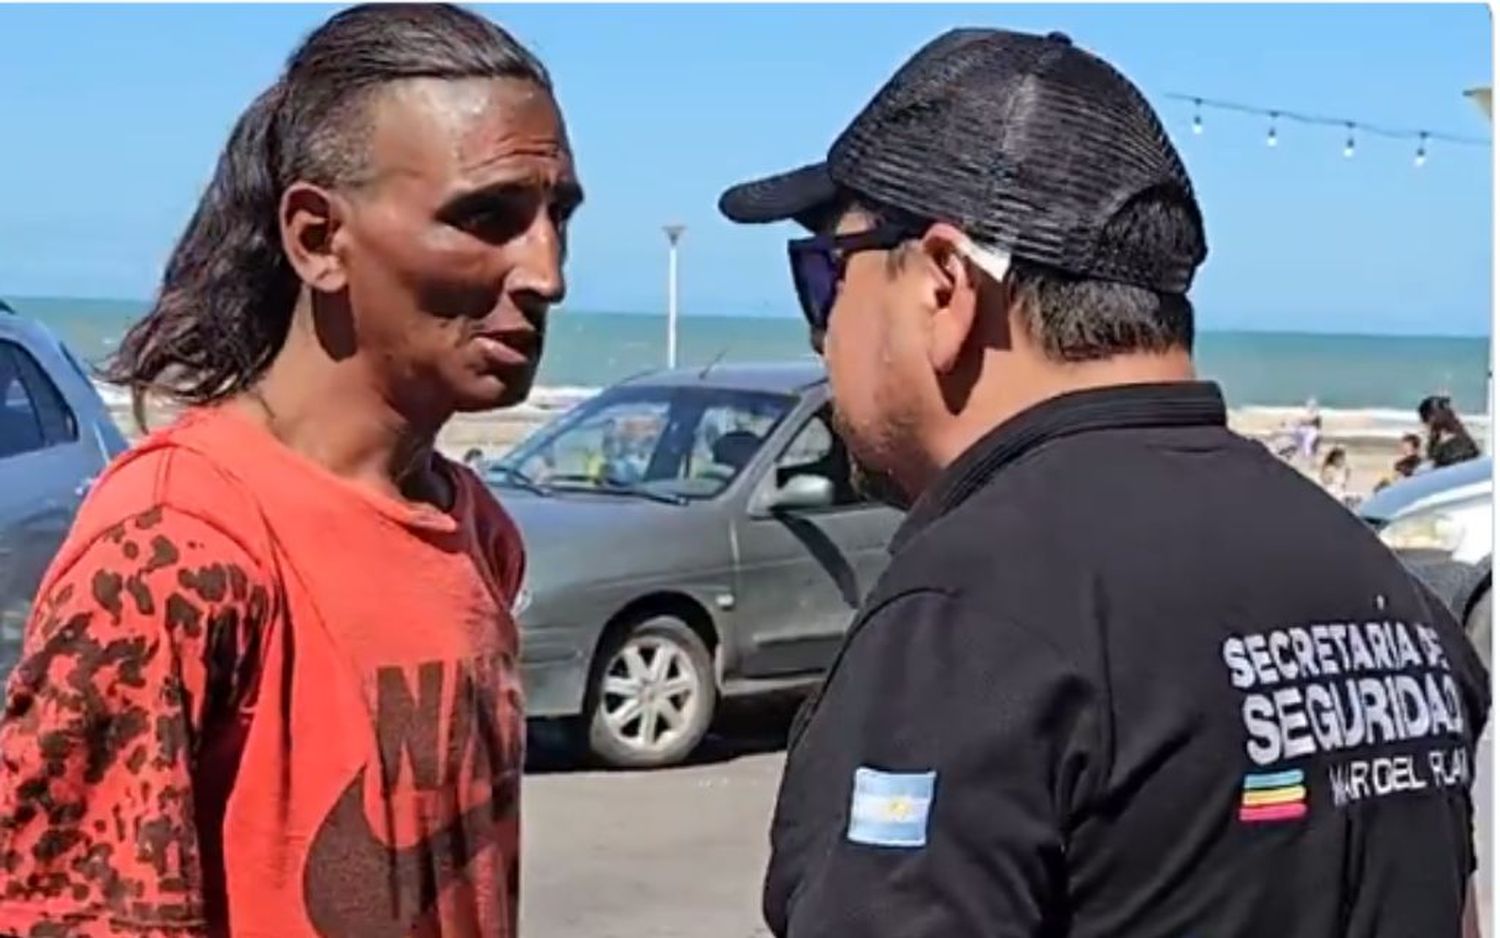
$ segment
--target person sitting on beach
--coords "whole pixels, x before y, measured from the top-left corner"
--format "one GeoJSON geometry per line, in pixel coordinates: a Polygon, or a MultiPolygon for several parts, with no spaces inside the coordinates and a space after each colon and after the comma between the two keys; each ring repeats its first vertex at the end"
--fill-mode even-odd
{"type": "Polygon", "coordinates": [[[1422,442],[1420,437],[1413,433],[1407,433],[1402,436],[1400,443],[1400,456],[1394,464],[1393,469],[1398,478],[1410,477],[1416,473],[1422,462],[1422,442]]]}
{"type": "Polygon", "coordinates": [[[1326,491],[1341,502],[1348,502],[1349,496],[1350,470],[1345,449],[1339,445],[1331,448],[1323,462],[1319,475],[1319,482],[1326,491]]]}
{"type": "Polygon", "coordinates": [[[1399,443],[1400,457],[1394,462],[1391,472],[1379,479],[1373,488],[1377,493],[1402,479],[1411,477],[1422,469],[1421,439],[1417,434],[1409,433],[1402,436],[1399,443]]]}
{"type": "Polygon", "coordinates": [[[1478,457],[1480,450],[1458,415],[1452,408],[1451,401],[1449,397],[1436,395],[1425,398],[1418,406],[1419,418],[1428,431],[1427,450],[1427,459],[1435,467],[1444,467],[1478,457]]]}
{"type": "Polygon", "coordinates": [[[454,414],[512,406],[526,399],[536,374],[548,308],[562,299],[567,221],[582,198],[561,113],[543,63],[493,22],[450,5],[367,5],[340,11],[303,40],[276,81],[238,119],[203,197],[169,259],[154,306],[127,334],[106,377],[131,389],[139,421],[148,391],[187,404],[188,412],[116,461],[97,482],[39,592],[0,722],[0,934],[207,936],[517,935],[519,802],[524,734],[514,603],[523,579],[523,556],[517,528],[474,473],[436,453],[435,437],[454,414]]]}

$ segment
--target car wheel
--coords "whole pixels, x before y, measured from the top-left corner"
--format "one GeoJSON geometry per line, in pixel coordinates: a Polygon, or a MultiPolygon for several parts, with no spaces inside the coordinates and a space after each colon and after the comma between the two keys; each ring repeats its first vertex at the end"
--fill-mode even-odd
{"type": "Polygon", "coordinates": [[[716,688],[711,658],[702,640],[688,625],[675,617],[656,616],[643,619],[618,633],[602,651],[593,673],[589,696],[587,736],[591,753],[610,766],[632,768],[658,767],[680,762],[699,744],[710,724],[716,704],[716,688]]]}
{"type": "Polygon", "coordinates": [[[1487,588],[1469,612],[1465,624],[1465,629],[1486,668],[1490,666],[1493,617],[1491,591],[1487,588]]]}

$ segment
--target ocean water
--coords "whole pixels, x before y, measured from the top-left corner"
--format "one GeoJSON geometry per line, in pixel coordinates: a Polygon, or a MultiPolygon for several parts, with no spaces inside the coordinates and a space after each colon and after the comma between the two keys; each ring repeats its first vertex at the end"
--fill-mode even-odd
{"type": "MultiPolygon", "coordinates": [[[[1407,337],[1211,331],[1200,334],[1197,352],[1201,374],[1221,383],[1232,406],[1297,406],[1314,396],[1324,408],[1368,410],[1412,410],[1420,399],[1430,393],[1450,393],[1461,412],[1485,412],[1490,341],[1486,338],[1407,337]]],[[[560,311],[552,315],[539,383],[542,387],[596,388],[662,365],[665,361],[666,327],[664,315],[560,311]]],[[[679,322],[679,362],[703,365],[721,356],[725,362],[801,357],[810,354],[803,323],[797,318],[689,316],[679,322]]],[[[47,323],[83,358],[97,363],[109,354],[130,322],[145,310],[141,302],[48,298],[20,298],[9,301],[18,311],[47,323]]]]}

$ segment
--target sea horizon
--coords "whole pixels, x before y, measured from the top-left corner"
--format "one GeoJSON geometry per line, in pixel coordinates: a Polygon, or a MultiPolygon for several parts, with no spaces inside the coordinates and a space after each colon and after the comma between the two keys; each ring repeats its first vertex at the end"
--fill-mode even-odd
{"type": "MultiPolygon", "coordinates": [[[[1363,331],[1340,329],[1267,327],[1230,324],[1204,326],[1201,321],[1203,314],[1200,308],[1195,314],[1200,318],[1198,334],[1273,334],[1382,339],[1413,338],[1490,340],[1491,333],[1458,331],[1442,332],[1395,329],[1383,331],[1363,331]]],[[[0,294],[0,301],[8,302],[20,312],[23,304],[39,303],[44,304],[62,303],[95,305],[102,311],[128,306],[138,307],[143,311],[152,302],[151,298],[52,295],[48,294],[0,294]]],[[[737,319],[802,321],[797,311],[790,307],[784,310],[751,311],[679,310],[679,319],[737,319]]],[[[553,308],[550,315],[622,316],[660,319],[665,325],[666,311],[573,307],[562,305],[553,308]]]]}
{"type": "MultiPolygon", "coordinates": [[[[1200,374],[1221,384],[1231,407],[1280,408],[1300,406],[1315,398],[1324,409],[1410,413],[1427,394],[1445,393],[1467,414],[1487,412],[1490,342],[1489,335],[1376,333],[1222,327],[1200,326],[1195,348],[1200,374]]],[[[560,307],[551,315],[538,388],[582,393],[665,365],[666,317],[661,311],[589,310],[560,307]]],[[[732,314],[699,311],[679,316],[679,365],[809,357],[810,352],[801,318],[793,314],[732,314]]],[[[130,323],[144,313],[149,301],[90,297],[6,296],[17,312],[36,318],[54,330],[85,360],[96,364],[110,354],[130,323]]]]}

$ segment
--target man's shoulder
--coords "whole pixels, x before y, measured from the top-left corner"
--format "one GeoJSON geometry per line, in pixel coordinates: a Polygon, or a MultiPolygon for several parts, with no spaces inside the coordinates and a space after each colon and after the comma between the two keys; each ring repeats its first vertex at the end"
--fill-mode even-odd
{"type": "Polygon", "coordinates": [[[81,548],[121,525],[144,516],[189,517],[222,534],[259,559],[268,548],[265,523],[250,487],[233,472],[233,452],[216,451],[199,418],[188,417],[145,438],[110,464],[81,506],[64,550],[81,548]]]}

